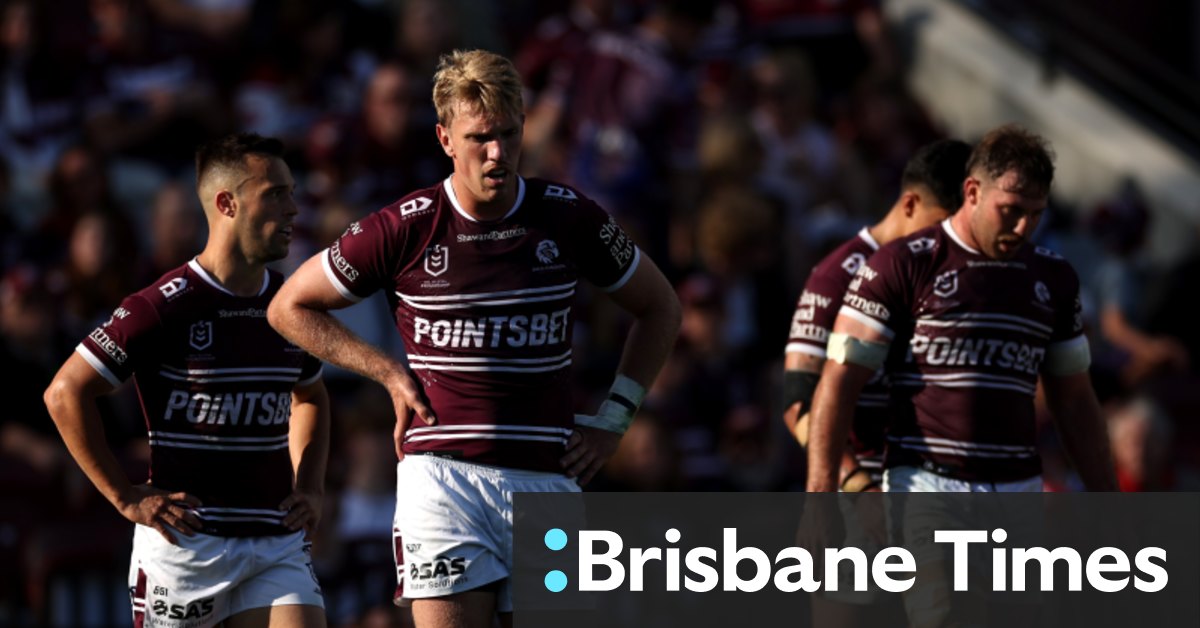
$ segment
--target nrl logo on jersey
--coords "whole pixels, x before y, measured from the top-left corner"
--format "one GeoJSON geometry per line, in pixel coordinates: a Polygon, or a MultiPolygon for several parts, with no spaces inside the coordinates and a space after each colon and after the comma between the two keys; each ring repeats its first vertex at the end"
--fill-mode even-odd
{"type": "Polygon", "coordinates": [[[420,197],[406,202],[399,207],[401,217],[405,217],[428,210],[431,206],[433,201],[426,197],[420,197]]]}
{"type": "Polygon", "coordinates": [[[188,284],[187,280],[184,278],[177,278],[171,280],[164,284],[157,287],[167,300],[171,300],[180,294],[184,292],[188,284]]]}
{"type": "Polygon", "coordinates": [[[189,332],[189,345],[198,351],[203,351],[212,345],[213,340],[212,321],[199,321],[191,325],[189,332]]]}
{"type": "Polygon", "coordinates": [[[949,297],[957,291],[958,286],[956,270],[950,270],[936,277],[934,284],[934,294],[944,298],[949,297]]]}
{"type": "Polygon", "coordinates": [[[556,243],[552,240],[547,239],[538,243],[535,254],[538,260],[543,264],[551,264],[555,262],[559,255],[559,251],[556,243]]]}
{"type": "Polygon", "coordinates": [[[424,259],[424,270],[431,276],[437,277],[444,273],[448,270],[449,259],[449,249],[445,246],[441,244],[426,248],[424,259]]]}
{"type": "Polygon", "coordinates": [[[553,198],[566,201],[572,201],[577,200],[578,197],[575,192],[562,186],[552,185],[548,185],[544,194],[544,198],[553,198]]]}
{"type": "Polygon", "coordinates": [[[1049,303],[1051,297],[1050,292],[1045,283],[1041,281],[1036,281],[1034,288],[1035,296],[1037,297],[1038,301],[1044,304],[1049,303]]]}

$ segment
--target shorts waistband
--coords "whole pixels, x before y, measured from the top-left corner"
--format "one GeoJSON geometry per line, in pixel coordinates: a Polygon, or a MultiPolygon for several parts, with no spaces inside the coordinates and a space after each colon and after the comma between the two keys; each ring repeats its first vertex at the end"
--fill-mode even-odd
{"type": "Polygon", "coordinates": [[[480,464],[430,453],[426,454],[418,453],[408,453],[399,464],[410,461],[416,464],[429,464],[476,473],[494,478],[501,478],[511,480],[555,480],[565,478],[565,474],[480,464]]]}

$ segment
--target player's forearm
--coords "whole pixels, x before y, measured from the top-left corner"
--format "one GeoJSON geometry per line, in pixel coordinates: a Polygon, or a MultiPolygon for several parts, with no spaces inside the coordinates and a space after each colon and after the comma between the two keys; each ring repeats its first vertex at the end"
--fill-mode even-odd
{"type": "Polygon", "coordinates": [[[268,320],[272,327],[287,339],[318,359],[356,373],[380,383],[391,390],[390,384],[395,375],[404,371],[401,364],[377,348],[364,341],[348,329],[329,312],[309,308],[293,303],[280,303],[278,296],[268,310],[268,320]]]}
{"type": "Polygon", "coordinates": [[[663,296],[655,305],[638,314],[626,340],[617,372],[628,377],[648,390],[661,370],[674,346],[680,327],[681,315],[678,301],[672,292],[663,296]]]}
{"type": "Polygon", "coordinates": [[[47,408],[70,454],[91,482],[108,501],[120,511],[125,507],[133,487],[116,458],[108,447],[102,421],[93,399],[82,397],[56,382],[47,389],[44,398],[47,408]]]}
{"type": "Polygon", "coordinates": [[[295,489],[301,492],[319,495],[324,493],[324,484],[330,445],[330,415],[328,395],[321,385],[318,392],[309,398],[293,404],[289,428],[289,448],[295,476],[295,489]]]}
{"type": "Polygon", "coordinates": [[[808,464],[807,491],[812,492],[832,492],[837,490],[842,458],[846,450],[855,402],[862,385],[847,366],[835,363],[828,363],[815,392],[809,421],[808,464]]]}
{"type": "Polygon", "coordinates": [[[1066,398],[1058,398],[1053,401],[1051,410],[1064,448],[1088,491],[1117,491],[1118,489],[1108,433],[1104,424],[1099,404],[1089,387],[1086,393],[1078,393],[1066,398]]]}

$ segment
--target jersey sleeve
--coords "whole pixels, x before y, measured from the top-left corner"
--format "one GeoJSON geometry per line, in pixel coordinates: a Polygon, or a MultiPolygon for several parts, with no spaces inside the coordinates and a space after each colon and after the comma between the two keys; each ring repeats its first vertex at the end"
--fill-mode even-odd
{"type": "Polygon", "coordinates": [[[320,360],[313,356],[306,354],[301,366],[301,373],[296,386],[307,386],[316,382],[322,376],[323,370],[323,365],[320,360]]]}
{"type": "Polygon", "coordinates": [[[641,251],[610,215],[592,201],[583,198],[576,207],[569,226],[576,251],[576,263],[583,277],[607,292],[615,291],[625,285],[636,269],[640,261],[641,251]]]}
{"type": "Polygon", "coordinates": [[[786,352],[807,354],[825,359],[828,337],[833,328],[850,275],[839,267],[828,269],[822,265],[817,267],[808,278],[793,315],[786,352]],[[842,277],[833,274],[840,273],[842,277]]]}
{"type": "Polygon", "coordinates": [[[1053,374],[1085,370],[1090,362],[1090,351],[1084,329],[1079,279],[1073,268],[1063,260],[1061,272],[1056,275],[1052,294],[1056,295],[1055,300],[1054,320],[1043,371],[1053,374]]]}
{"type": "Polygon", "coordinates": [[[116,308],[108,321],[100,325],[77,345],[76,350],[94,369],[115,387],[127,380],[136,370],[138,365],[150,359],[159,343],[158,338],[161,327],[161,320],[156,309],[145,297],[136,294],[128,297],[116,308]]]}
{"type": "Polygon", "coordinates": [[[838,315],[851,318],[880,333],[890,341],[907,315],[912,298],[912,269],[910,256],[906,256],[907,250],[899,246],[885,246],[860,266],[855,276],[848,286],[838,315]]]}
{"type": "Polygon", "coordinates": [[[402,235],[391,213],[386,209],[374,213],[359,221],[352,223],[338,239],[322,253],[322,264],[325,275],[343,297],[354,302],[358,302],[384,287],[393,276],[399,257],[404,254],[402,235]]]}

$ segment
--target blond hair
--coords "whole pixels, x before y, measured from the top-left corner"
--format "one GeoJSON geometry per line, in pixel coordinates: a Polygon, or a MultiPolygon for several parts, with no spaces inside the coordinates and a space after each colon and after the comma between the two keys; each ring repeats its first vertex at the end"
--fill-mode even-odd
{"type": "Polygon", "coordinates": [[[489,115],[511,115],[518,118],[523,112],[522,85],[520,76],[511,62],[505,57],[484,50],[456,51],[441,56],[434,78],[433,99],[439,123],[449,127],[459,102],[477,112],[489,115]]]}

